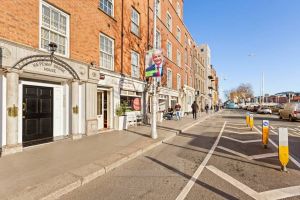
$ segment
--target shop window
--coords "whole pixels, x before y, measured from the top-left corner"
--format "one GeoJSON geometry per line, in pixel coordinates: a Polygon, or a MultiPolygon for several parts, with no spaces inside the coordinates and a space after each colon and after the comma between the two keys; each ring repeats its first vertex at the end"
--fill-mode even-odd
{"type": "Polygon", "coordinates": [[[141,97],[135,97],[125,96],[121,96],[121,100],[120,98],[121,104],[127,105],[126,106],[126,112],[137,111],[141,111],[141,97]]]}

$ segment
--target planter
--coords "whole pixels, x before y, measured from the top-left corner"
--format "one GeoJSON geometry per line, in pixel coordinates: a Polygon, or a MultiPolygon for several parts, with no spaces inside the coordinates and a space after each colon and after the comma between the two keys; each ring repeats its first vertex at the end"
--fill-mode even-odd
{"type": "Polygon", "coordinates": [[[126,115],[125,117],[125,115],[123,116],[115,116],[115,130],[122,130],[127,129],[126,115]]]}

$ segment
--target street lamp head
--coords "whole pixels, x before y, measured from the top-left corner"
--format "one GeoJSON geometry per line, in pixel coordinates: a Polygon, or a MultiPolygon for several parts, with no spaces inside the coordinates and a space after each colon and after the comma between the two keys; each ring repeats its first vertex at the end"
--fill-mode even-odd
{"type": "Polygon", "coordinates": [[[49,46],[49,49],[52,55],[57,49],[57,44],[53,42],[50,42],[48,46],[49,46]]]}

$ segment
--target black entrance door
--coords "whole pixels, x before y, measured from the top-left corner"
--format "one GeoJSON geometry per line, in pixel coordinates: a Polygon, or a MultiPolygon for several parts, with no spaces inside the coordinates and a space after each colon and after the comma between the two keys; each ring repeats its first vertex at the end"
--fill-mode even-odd
{"type": "Polygon", "coordinates": [[[26,146],[52,141],[53,139],[53,88],[32,86],[24,85],[23,88],[23,145],[26,146]]]}

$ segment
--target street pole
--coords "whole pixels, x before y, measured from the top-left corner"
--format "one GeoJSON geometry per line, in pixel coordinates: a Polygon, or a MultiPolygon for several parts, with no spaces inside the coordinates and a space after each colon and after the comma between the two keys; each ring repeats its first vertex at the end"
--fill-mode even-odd
{"type": "Polygon", "coordinates": [[[263,105],[265,100],[264,99],[265,96],[264,93],[264,71],[262,74],[262,92],[263,100],[263,105]]]}
{"type": "MultiPolygon", "coordinates": [[[[157,139],[157,128],[156,121],[157,115],[156,117],[157,107],[157,96],[156,92],[157,86],[157,78],[155,77],[153,77],[153,88],[152,105],[152,116],[151,131],[151,135],[152,139],[157,139]]],[[[157,47],[156,46],[156,32],[157,14],[157,1],[160,1],[158,0],[154,0],[154,10],[153,14],[154,14],[153,18],[154,22],[153,35],[153,47],[154,51],[157,47]]]]}

